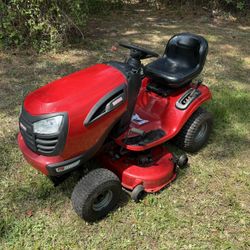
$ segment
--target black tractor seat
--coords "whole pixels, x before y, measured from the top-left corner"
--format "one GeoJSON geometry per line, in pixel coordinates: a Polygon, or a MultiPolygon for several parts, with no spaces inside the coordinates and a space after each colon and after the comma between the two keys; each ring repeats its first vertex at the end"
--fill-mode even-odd
{"type": "Polygon", "coordinates": [[[182,33],[174,36],[170,39],[166,47],[163,57],[160,58],[150,63],[144,67],[144,74],[149,77],[154,81],[161,84],[171,88],[179,88],[184,86],[188,84],[191,80],[199,75],[203,68],[208,50],[208,43],[203,37],[189,33],[182,33]]]}

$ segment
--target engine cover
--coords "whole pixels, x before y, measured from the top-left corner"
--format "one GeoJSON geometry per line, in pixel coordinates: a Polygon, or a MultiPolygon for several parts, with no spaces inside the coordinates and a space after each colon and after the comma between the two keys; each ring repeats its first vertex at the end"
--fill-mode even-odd
{"type": "Polygon", "coordinates": [[[127,80],[121,71],[111,66],[104,64],[97,64],[88,68],[84,69],[54,81],[38,89],[31,93],[25,98],[23,108],[27,113],[33,117],[42,117],[46,115],[57,113],[63,113],[67,114],[68,123],[65,146],[60,154],[63,159],[68,159],[88,151],[95,152],[101,146],[107,135],[117,120],[126,112],[127,104],[127,80]]]}

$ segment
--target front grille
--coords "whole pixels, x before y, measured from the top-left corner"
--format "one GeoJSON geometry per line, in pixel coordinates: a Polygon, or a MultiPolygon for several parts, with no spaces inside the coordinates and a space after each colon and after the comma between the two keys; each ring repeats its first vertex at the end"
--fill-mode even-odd
{"type": "Polygon", "coordinates": [[[33,124],[28,121],[24,119],[25,118],[21,116],[20,119],[20,131],[23,137],[26,144],[31,150],[35,152],[37,151],[36,142],[35,136],[33,132],[33,124]],[[25,129],[26,127],[26,131],[25,129]]]}
{"type": "MultiPolygon", "coordinates": [[[[62,126],[58,134],[49,135],[35,134],[33,131],[33,123],[40,120],[51,117],[47,115],[37,116],[32,116],[29,114],[23,109],[19,119],[20,123],[19,122],[20,131],[27,146],[29,148],[34,152],[38,153],[42,155],[58,155],[62,150],[64,146],[66,138],[67,128],[67,121],[65,113],[64,115],[63,113],[64,117],[62,126]]],[[[55,115],[54,113],[53,116],[55,115]]]]}
{"type": "Polygon", "coordinates": [[[58,136],[50,138],[41,138],[40,136],[36,136],[35,143],[36,143],[37,151],[38,152],[46,154],[50,154],[54,152],[57,146],[58,142],[58,136]]]}

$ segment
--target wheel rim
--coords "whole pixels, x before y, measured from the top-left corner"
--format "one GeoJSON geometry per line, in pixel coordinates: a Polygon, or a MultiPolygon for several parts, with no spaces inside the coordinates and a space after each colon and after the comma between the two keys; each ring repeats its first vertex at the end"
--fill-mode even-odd
{"type": "Polygon", "coordinates": [[[196,142],[200,142],[202,139],[203,141],[203,139],[207,132],[207,123],[203,123],[200,127],[200,128],[196,136],[195,135],[195,140],[196,142]]]}
{"type": "Polygon", "coordinates": [[[95,211],[100,211],[108,206],[111,201],[113,196],[113,192],[111,190],[107,190],[97,196],[92,206],[92,209],[95,211]]]}

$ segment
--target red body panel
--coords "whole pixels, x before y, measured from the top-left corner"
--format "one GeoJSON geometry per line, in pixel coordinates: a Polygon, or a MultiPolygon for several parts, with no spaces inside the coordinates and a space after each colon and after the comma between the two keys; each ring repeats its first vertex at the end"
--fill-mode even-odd
{"type": "MultiPolygon", "coordinates": [[[[47,165],[53,165],[83,154],[99,141],[103,134],[110,129],[110,127],[126,110],[128,103],[126,101],[120,106],[104,116],[100,118],[88,126],[84,126],[84,121],[89,112],[98,101],[110,92],[123,84],[128,84],[125,76],[118,70],[113,67],[102,64],[99,64],[72,74],[63,78],[50,83],[28,95],[24,102],[24,108],[30,115],[40,115],[59,112],[67,112],[69,121],[67,137],[63,152],[56,156],[44,156],[36,154],[27,147],[20,133],[18,139],[19,146],[27,161],[35,168],[42,172],[43,174],[48,175],[47,165]]],[[[144,146],[128,145],[123,145],[122,140],[127,136],[128,130],[115,140],[116,143],[132,151],[141,151],[155,147],[152,152],[158,157],[150,166],[142,167],[132,161],[128,163],[126,156],[118,160],[114,161],[106,155],[102,156],[103,161],[107,167],[119,176],[124,187],[131,190],[140,184],[144,185],[145,191],[150,192],[156,192],[176,178],[175,165],[172,160],[172,154],[165,149],[162,151],[162,146],[154,147],[172,138],[178,133],[188,119],[199,106],[205,101],[211,98],[211,94],[208,88],[202,84],[199,88],[201,95],[185,110],[180,110],[175,107],[176,102],[190,86],[181,89],[166,97],[161,97],[153,92],[149,92],[145,89],[150,79],[144,78],[134,112],[149,122],[140,126],[131,122],[130,127],[135,127],[143,130],[146,132],[157,129],[163,129],[167,135],[155,141],[144,146]]]]}
{"type": "Polygon", "coordinates": [[[106,169],[107,168],[113,172],[119,177],[123,187],[127,189],[132,191],[136,186],[141,184],[146,192],[156,192],[160,190],[167,185],[176,178],[175,164],[173,162],[173,156],[164,146],[160,146],[153,149],[152,153],[154,161],[147,166],[139,166],[135,159],[129,159],[129,156],[125,155],[119,159],[115,159],[106,153],[101,156],[102,161],[105,165],[106,169]]]}
{"type": "Polygon", "coordinates": [[[56,156],[50,157],[37,154],[30,150],[26,145],[20,132],[18,135],[18,143],[19,147],[23,154],[27,162],[36,169],[43,173],[43,174],[48,175],[48,172],[46,166],[52,164],[53,164],[64,161],[64,159],[60,156],[56,156]]]}
{"type": "Polygon", "coordinates": [[[122,73],[113,67],[103,64],[96,64],[96,65],[74,73],[52,82],[38,89],[27,96],[24,102],[24,107],[26,111],[32,115],[39,115],[58,112],[68,112],[69,121],[68,134],[64,149],[60,156],[65,160],[83,153],[97,143],[103,133],[109,129],[111,124],[125,112],[127,106],[126,102],[119,107],[108,114],[102,117],[86,128],[83,123],[87,115],[96,103],[105,95],[127,81],[122,73]]]}
{"type": "MultiPolygon", "coordinates": [[[[115,139],[116,143],[130,150],[135,151],[140,151],[148,149],[161,144],[166,141],[171,139],[178,133],[189,118],[198,107],[204,102],[211,98],[211,94],[208,88],[204,85],[199,86],[199,90],[201,93],[201,95],[193,101],[187,109],[183,110],[177,109],[175,105],[177,101],[190,86],[181,89],[171,94],[167,97],[162,97],[152,92],[145,91],[149,80],[145,78],[142,85],[138,98],[134,113],[138,114],[141,118],[148,121],[146,124],[140,125],[131,122],[130,128],[126,131],[119,137],[115,139]],[[147,132],[153,130],[160,129],[165,132],[165,136],[155,141],[144,146],[130,145],[126,145],[122,142],[127,135],[128,130],[133,127],[146,131],[147,132]]],[[[136,136],[131,133],[130,136],[136,136]]]]}

